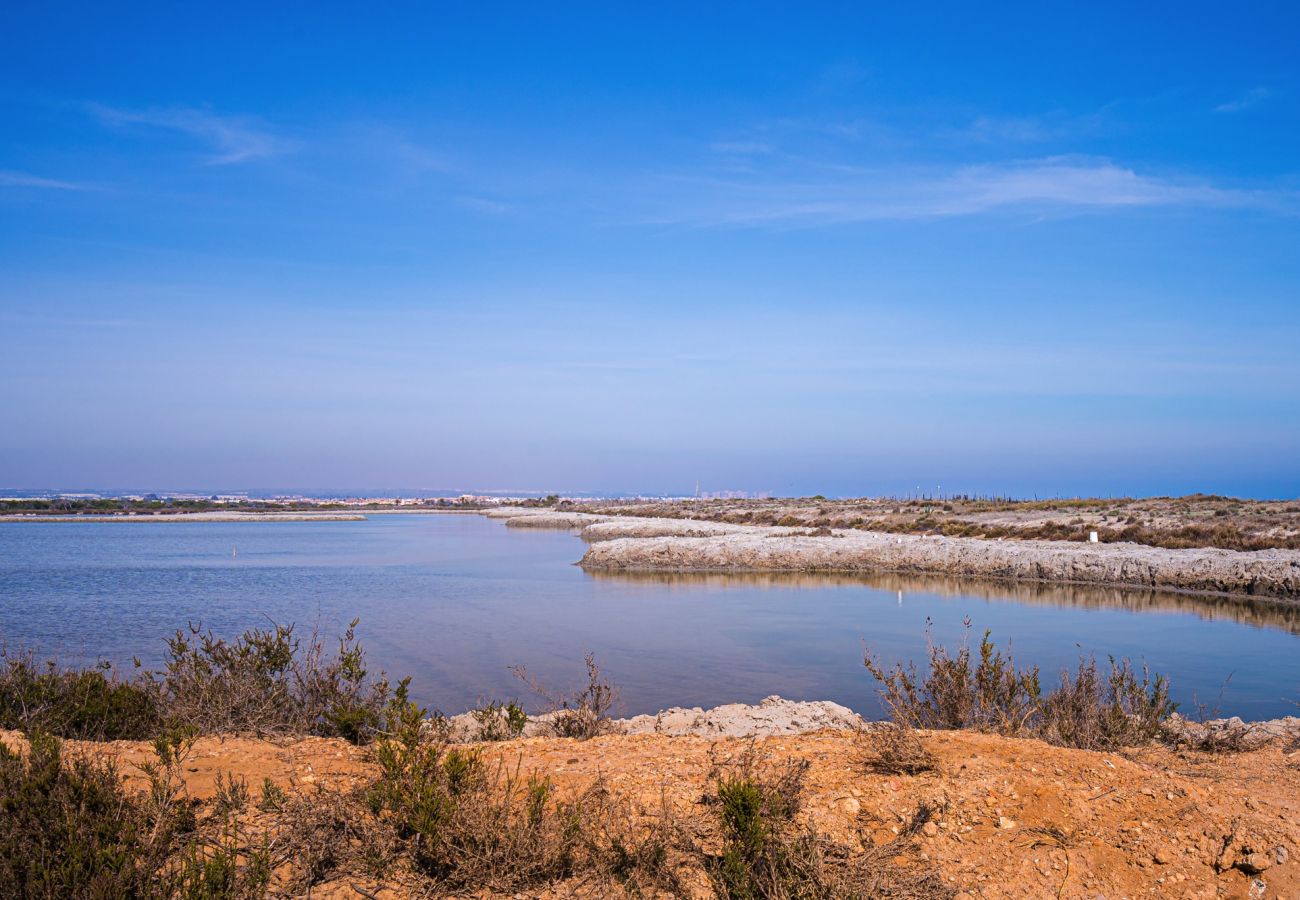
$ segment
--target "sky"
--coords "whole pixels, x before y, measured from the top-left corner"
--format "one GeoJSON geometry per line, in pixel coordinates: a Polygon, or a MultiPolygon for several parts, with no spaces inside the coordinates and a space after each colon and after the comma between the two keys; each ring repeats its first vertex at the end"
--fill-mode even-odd
{"type": "Polygon", "coordinates": [[[199,490],[396,488],[673,493],[731,490],[830,496],[932,491],[1050,496],[1204,493],[1300,497],[1300,9],[1293,4],[653,4],[110,4],[50,2],[0,8],[0,488],[199,490]]]}

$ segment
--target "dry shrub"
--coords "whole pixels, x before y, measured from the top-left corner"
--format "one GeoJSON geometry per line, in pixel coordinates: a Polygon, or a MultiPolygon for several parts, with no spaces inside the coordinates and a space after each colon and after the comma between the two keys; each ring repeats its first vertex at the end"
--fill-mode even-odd
{"type": "Polygon", "coordinates": [[[1060,687],[1045,698],[1040,721],[1034,724],[1036,733],[1051,743],[1084,749],[1107,750],[1144,744],[1163,736],[1165,721],[1176,707],[1168,698],[1168,683],[1162,675],[1152,676],[1146,666],[1142,666],[1140,679],[1129,660],[1117,661],[1111,656],[1109,674],[1103,678],[1094,658],[1081,659],[1075,675],[1062,671],[1060,687]]]}
{"type": "Polygon", "coordinates": [[[706,867],[718,896],[735,900],[803,898],[949,898],[952,893],[933,871],[918,871],[894,865],[893,858],[911,850],[915,836],[934,813],[934,807],[922,806],[896,839],[878,847],[866,835],[860,835],[857,847],[834,843],[797,820],[808,763],[799,759],[773,763],[763,760],[751,745],[739,758],[715,770],[715,792],[703,800],[715,810],[718,853],[705,856],[706,867]]]}
{"type": "Polygon", "coordinates": [[[367,743],[375,734],[390,688],[382,672],[377,679],[368,679],[363,648],[355,640],[356,619],[339,639],[337,653],[327,658],[322,642],[314,632],[304,645],[294,634],[294,626],[273,624],[270,629],[252,629],[230,642],[193,624],[168,640],[168,656],[164,671],[150,676],[160,690],[167,719],[202,733],[250,732],[262,736],[310,734],[341,737],[356,743],[367,743]]]}
{"type": "Polygon", "coordinates": [[[398,842],[392,828],[372,814],[361,794],[318,789],[310,793],[287,797],[272,785],[269,791],[264,783],[263,809],[269,807],[276,813],[274,820],[273,863],[278,866],[289,864],[283,887],[295,895],[309,893],[312,887],[340,874],[363,874],[376,878],[382,877],[390,868],[398,852],[398,842]]]}
{"type": "Polygon", "coordinates": [[[592,869],[592,821],[608,813],[605,789],[598,784],[566,800],[558,798],[550,779],[503,765],[488,766],[480,752],[452,747],[441,737],[422,728],[424,710],[408,700],[407,683],[402,682],[389,706],[385,737],[374,745],[380,776],[367,792],[371,810],[389,820],[405,843],[414,868],[446,888],[490,888],[507,892],[562,880],[583,868],[592,869]]]}
{"type": "Polygon", "coordinates": [[[57,737],[33,731],[26,755],[0,744],[0,897],[170,898],[185,897],[237,900],[263,896],[269,883],[269,856],[264,846],[256,846],[239,822],[249,796],[241,781],[220,780],[213,814],[200,823],[180,776],[189,746],[188,738],[174,735],[157,739],[157,760],[139,766],[149,783],[145,793],[128,792],[115,766],[88,756],[65,757],[57,737]]]}
{"type": "Polygon", "coordinates": [[[882,686],[882,697],[894,721],[915,728],[938,729],[957,729],[970,728],[1007,734],[1020,734],[1039,711],[1041,692],[1037,667],[1018,671],[1013,659],[997,650],[987,630],[980,641],[978,663],[972,666],[972,655],[968,640],[970,621],[965,620],[966,633],[956,655],[951,655],[943,646],[934,644],[928,623],[926,633],[929,656],[929,672],[922,678],[914,663],[888,672],[868,653],[864,660],[865,667],[882,686]]]}
{"type": "Polygon", "coordinates": [[[928,639],[930,663],[927,673],[922,677],[913,663],[888,671],[868,653],[863,663],[880,685],[883,700],[894,722],[909,728],[970,729],[1039,738],[1058,745],[1090,749],[1110,749],[1144,743],[1163,735],[1163,723],[1177,708],[1169,699],[1167,679],[1142,668],[1140,678],[1130,661],[1111,658],[1111,672],[1103,678],[1092,658],[1081,659],[1075,675],[1062,671],[1060,687],[1044,696],[1037,667],[1018,669],[1012,657],[997,651],[987,630],[981,639],[977,663],[973,657],[966,637],[955,655],[928,639]]]}
{"type": "Polygon", "coordinates": [[[859,740],[863,749],[865,767],[876,774],[913,776],[927,772],[937,772],[939,768],[938,760],[926,747],[915,730],[907,725],[892,722],[879,724],[869,729],[864,729],[859,740]]]}
{"type": "Polygon", "coordinates": [[[562,693],[556,692],[541,684],[524,667],[513,667],[512,672],[547,703],[548,712],[541,717],[555,736],[582,739],[590,739],[608,731],[611,713],[618,698],[618,688],[604,677],[592,654],[588,653],[585,658],[587,681],[583,689],[562,693]]]}

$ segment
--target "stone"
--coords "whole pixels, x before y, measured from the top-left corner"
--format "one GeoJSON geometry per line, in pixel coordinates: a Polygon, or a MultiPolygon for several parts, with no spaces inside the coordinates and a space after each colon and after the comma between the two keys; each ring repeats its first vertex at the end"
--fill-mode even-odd
{"type": "Polygon", "coordinates": [[[847,815],[852,816],[856,816],[860,812],[861,806],[860,802],[856,799],[852,797],[846,797],[838,800],[838,806],[841,811],[847,815]]]}
{"type": "Polygon", "coordinates": [[[933,822],[926,822],[922,827],[921,832],[928,837],[933,837],[937,835],[939,831],[939,827],[933,822]]]}
{"type": "Polygon", "coordinates": [[[1249,875],[1257,875],[1269,869],[1273,864],[1272,858],[1268,855],[1256,852],[1248,854],[1237,860],[1234,867],[1249,875]]]}
{"type": "Polygon", "coordinates": [[[1005,816],[1001,816],[998,820],[998,828],[1004,830],[1011,830],[1017,828],[1017,823],[1013,820],[1005,816]]]}

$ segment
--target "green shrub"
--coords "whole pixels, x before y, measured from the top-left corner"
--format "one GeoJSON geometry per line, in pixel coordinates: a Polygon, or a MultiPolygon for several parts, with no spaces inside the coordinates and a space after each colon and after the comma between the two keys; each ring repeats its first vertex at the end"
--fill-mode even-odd
{"type": "Polygon", "coordinates": [[[892,859],[911,851],[915,835],[934,813],[932,806],[920,806],[896,839],[878,847],[864,835],[856,847],[837,844],[797,821],[808,763],[798,759],[775,764],[761,760],[752,747],[716,775],[715,793],[703,799],[714,808],[720,853],[705,857],[705,866],[717,895],[730,900],[753,900],[809,898],[840,900],[867,898],[949,898],[953,892],[925,867],[900,867],[892,859]]]}
{"type": "Polygon", "coordinates": [[[477,739],[483,741],[494,741],[511,740],[522,735],[528,720],[526,713],[516,700],[511,700],[504,704],[498,701],[489,702],[471,713],[478,726],[477,739]]]}
{"type": "Polygon", "coordinates": [[[447,888],[510,891],[563,880],[585,865],[589,870],[606,868],[605,857],[609,849],[599,841],[596,822],[609,816],[603,785],[595,785],[568,801],[558,799],[550,779],[503,766],[488,767],[479,751],[451,747],[441,735],[424,727],[424,711],[408,699],[406,681],[399,685],[389,706],[385,736],[374,745],[380,776],[368,791],[372,812],[387,815],[406,844],[414,868],[447,888]]]}
{"type": "Polygon", "coordinates": [[[52,661],[38,667],[31,654],[0,656],[0,728],[42,731],[61,738],[93,740],[119,740],[148,739],[158,732],[161,722],[158,692],[142,680],[118,680],[107,665],[81,670],[62,670],[52,661]]]}
{"type": "Polygon", "coordinates": [[[155,824],[124,790],[115,767],[83,758],[63,759],[59,739],[45,733],[32,732],[26,758],[0,743],[0,897],[140,897],[161,896],[155,876],[169,849],[169,833],[165,827],[155,832],[155,824]]]}

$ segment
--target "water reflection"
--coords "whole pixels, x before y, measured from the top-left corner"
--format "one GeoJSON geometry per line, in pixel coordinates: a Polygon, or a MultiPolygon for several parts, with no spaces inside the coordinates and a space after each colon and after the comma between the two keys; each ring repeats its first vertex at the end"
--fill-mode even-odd
{"type": "Polygon", "coordinates": [[[986,601],[1090,609],[1112,609],[1135,613],[1185,613],[1205,619],[1280,630],[1300,636],[1300,604],[1272,599],[1149,590],[1138,588],[987,579],[975,580],[933,575],[877,573],[712,572],[702,573],[659,571],[645,572],[591,570],[586,574],[597,581],[652,584],[666,589],[688,592],[704,587],[712,589],[753,588],[781,590],[838,587],[862,587],[898,593],[901,603],[911,593],[949,598],[972,597],[986,601]]]}

